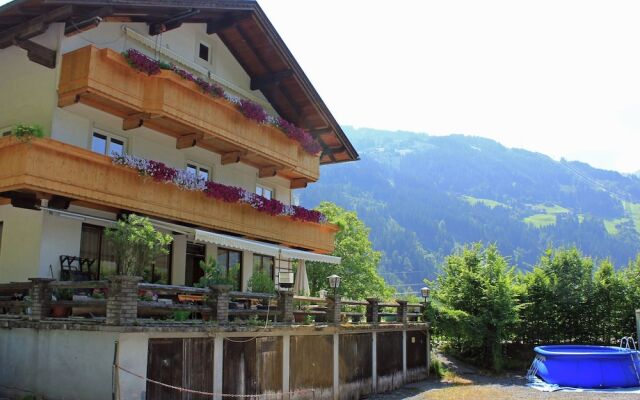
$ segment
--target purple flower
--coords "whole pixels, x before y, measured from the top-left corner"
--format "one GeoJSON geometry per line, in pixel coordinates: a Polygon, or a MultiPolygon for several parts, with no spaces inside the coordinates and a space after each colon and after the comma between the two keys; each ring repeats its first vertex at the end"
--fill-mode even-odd
{"type": "Polygon", "coordinates": [[[154,75],[160,73],[161,69],[160,66],[160,62],[149,57],[145,55],[139,51],[134,49],[129,49],[123,53],[126,60],[131,66],[139,71],[147,73],[149,75],[154,75]]]}
{"type": "Polygon", "coordinates": [[[238,107],[244,116],[259,123],[266,123],[268,115],[267,114],[263,107],[258,104],[248,100],[242,99],[238,107]]]}

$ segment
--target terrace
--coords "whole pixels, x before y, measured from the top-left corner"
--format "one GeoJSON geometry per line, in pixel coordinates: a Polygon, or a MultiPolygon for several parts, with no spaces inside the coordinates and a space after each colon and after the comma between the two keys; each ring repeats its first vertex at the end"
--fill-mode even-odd
{"type": "Polygon", "coordinates": [[[358,399],[373,393],[391,390],[427,377],[429,363],[428,324],[422,320],[421,305],[400,300],[387,303],[374,299],[354,301],[331,296],[324,298],[296,296],[286,290],[273,295],[230,291],[228,286],[201,288],[140,283],[139,278],[119,276],[106,281],[69,282],[38,278],[25,282],[0,284],[0,336],[6,345],[0,349],[0,357],[12,367],[0,375],[0,385],[59,398],[140,398],[153,399],[208,398],[221,399],[229,395],[244,397],[260,395],[284,399],[358,399]],[[59,374],[60,368],[44,368],[51,365],[88,366],[70,374],[59,374]],[[34,381],[27,372],[35,369],[43,371],[34,381]],[[72,295],[70,300],[59,299],[64,291],[72,295]],[[33,359],[31,354],[47,354],[33,359]],[[31,352],[23,352],[26,344],[31,352]]]}

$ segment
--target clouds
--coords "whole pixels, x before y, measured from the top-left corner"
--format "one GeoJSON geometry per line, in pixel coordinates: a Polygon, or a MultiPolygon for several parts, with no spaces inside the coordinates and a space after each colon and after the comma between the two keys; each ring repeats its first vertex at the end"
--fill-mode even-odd
{"type": "Polygon", "coordinates": [[[640,169],[633,150],[640,142],[640,52],[636,49],[640,34],[640,3],[608,1],[445,1],[304,1],[262,0],[260,3],[340,123],[387,129],[403,129],[438,134],[461,133],[490,137],[508,145],[544,152],[556,158],[581,159],[597,166],[629,172],[640,169]]]}

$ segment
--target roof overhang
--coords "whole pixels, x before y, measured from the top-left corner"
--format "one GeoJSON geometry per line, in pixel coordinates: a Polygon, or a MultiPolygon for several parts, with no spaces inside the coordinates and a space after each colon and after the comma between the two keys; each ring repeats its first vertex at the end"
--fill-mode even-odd
{"type": "Polygon", "coordinates": [[[150,34],[155,34],[179,27],[183,23],[206,23],[208,34],[217,34],[251,78],[252,89],[259,89],[265,96],[280,116],[309,131],[319,142],[323,149],[320,161],[322,165],[360,159],[357,152],[257,2],[253,0],[99,0],[15,0],[0,7],[0,44],[3,39],[16,44],[24,38],[11,34],[21,27],[28,26],[30,35],[42,33],[50,23],[65,22],[71,29],[81,23],[84,29],[91,29],[97,17],[104,21],[133,22],[144,22],[148,24],[150,34]]]}

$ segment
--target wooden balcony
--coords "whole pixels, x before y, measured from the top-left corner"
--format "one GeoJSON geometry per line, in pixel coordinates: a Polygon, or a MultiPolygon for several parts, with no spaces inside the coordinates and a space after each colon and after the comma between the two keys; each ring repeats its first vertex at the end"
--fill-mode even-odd
{"type": "Polygon", "coordinates": [[[319,177],[319,156],[310,155],[302,149],[299,143],[286,137],[284,133],[273,127],[259,124],[246,118],[230,103],[203,93],[196,84],[181,78],[175,72],[164,70],[158,75],[149,76],[130,67],[122,55],[110,49],[98,49],[92,45],[63,55],[61,75],[58,91],[60,108],[81,102],[124,119],[123,128],[134,129],[142,124],[147,127],[177,138],[177,147],[197,145],[226,156],[222,160],[242,161],[261,169],[266,174],[275,172],[291,180],[295,188],[301,182],[316,181],[319,177]]]}
{"type": "Polygon", "coordinates": [[[81,148],[50,139],[35,139],[25,143],[11,137],[0,138],[0,192],[25,192],[56,195],[100,207],[106,207],[116,210],[124,209],[143,214],[211,229],[230,232],[251,238],[266,240],[291,246],[313,250],[320,253],[330,253],[334,247],[334,236],[338,229],[335,225],[297,221],[285,216],[271,216],[244,204],[228,203],[206,197],[203,193],[183,190],[174,185],[158,183],[149,178],[141,177],[133,169],[113,164],[110,158],[81,148]]]}

